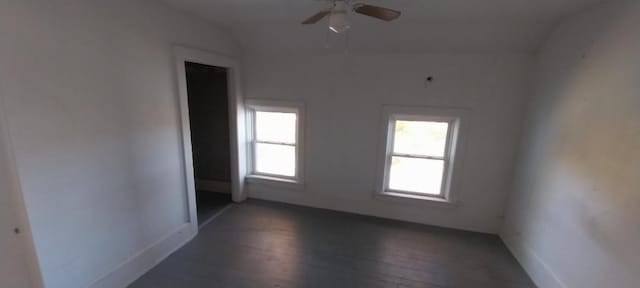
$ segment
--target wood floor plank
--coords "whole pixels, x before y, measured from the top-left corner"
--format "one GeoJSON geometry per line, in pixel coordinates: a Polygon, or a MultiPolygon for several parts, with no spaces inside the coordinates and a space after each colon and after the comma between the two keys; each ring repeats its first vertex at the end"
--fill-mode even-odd
{"type": "Polygon", "coordinates": [[[254,200],[234,205],[201,230],[198,236],[130,286],[131,288],[162,287],[341,287],[469,288],[534,288],[535,286],[497,236],[434,227],[318,209],[254,200]]]}

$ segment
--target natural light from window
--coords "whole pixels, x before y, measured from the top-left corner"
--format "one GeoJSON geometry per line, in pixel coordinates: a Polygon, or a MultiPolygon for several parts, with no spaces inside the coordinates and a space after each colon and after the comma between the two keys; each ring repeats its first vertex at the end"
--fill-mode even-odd
{"type": "Polygon", "coordinates": [[[296,173],[297,117],[296,113],[273,112],[255,111],[254,122],[255,126],[254,167],[255,173],[276,176],[295,177],[296,173]]]}
{"type": "Polygon", "coordinates": [[[447,142],[449,126],[449,122],[414,121],[396,120],[394,125],[393,142],[393,147],[390,160],[388,187],[392,191],[407,192],[430,195],[441,195],[446,158],[447,142]]]}

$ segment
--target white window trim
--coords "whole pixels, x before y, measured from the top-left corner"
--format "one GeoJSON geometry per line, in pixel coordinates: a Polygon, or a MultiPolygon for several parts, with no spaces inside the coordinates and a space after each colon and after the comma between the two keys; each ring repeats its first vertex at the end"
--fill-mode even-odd
{"type": "MultiPolygon", "coordinates": [[[[439,203],[452,204],[457,202],[458,190],[457,180],[461,173],[461,161],[464,143],[463,138],[465,125],[468,111],[464,109],[456,108],[422,107],[410,107],[384,106],[383,111],[381,141],[379,157],[378,182],[375,197],[405,199],[409,201],[422,200],[439,203]],[[393,149],[396,120],[446,122],[450,124],[447,138],[447,143],[444,157],[432,157],[416,156],[424,159],[437,158],[445,161],[445,165],[440,195],[429,195],[413,192],[392,190],[388,188],[391,156],[395,155],[393,149]]],[[[413,155],[402,155],[411,157],[413,155]]]]}
{"type": "MultiPolygon", "coordinates": [[[[294,184],[299,185],[303,184],[304,174],[303,150],[304,144],[304,105],[300,103],[284,101],[247,99],[245,103],[247,119],[246,120],[247,126],[247,164],[248,170],[247,181],[251,183],[270,184],[274,183],[285,184],[294,184]],[[295,176],[291,177],[280,175],[276,175],[265,173],[257,173],[255,170],[255,147],[257,142],[255,138],[255,110],[267,112],[297,113],[296,134],[296,160],[295,158],[296,169],[295,176]]],[[[263,142],[282,145],[293,145],[286,143],[263,142]]]]}

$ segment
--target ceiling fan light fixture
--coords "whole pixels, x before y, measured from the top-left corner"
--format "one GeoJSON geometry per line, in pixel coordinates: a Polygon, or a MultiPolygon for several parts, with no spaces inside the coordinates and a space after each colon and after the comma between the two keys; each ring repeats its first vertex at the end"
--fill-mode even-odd
{"type": "Polygon", "coordinates": [[[331,12],[329,16],[329,29],[336,33],[341,33],[347,31],[351,27],[349,21],[347,13],[347,8],[348,10],[347,4],[343,1],[336,1],[334,5],[335,5],[331,12]]]}
{"type": "Polygon", "coordinates": [[[329,18],[329,29],[336,33],[342,33],[346,31],[351,27],[349,22],[348,20],[347,13],[344,11],[339,11],[335,12],[332,12],[329,18]]]}

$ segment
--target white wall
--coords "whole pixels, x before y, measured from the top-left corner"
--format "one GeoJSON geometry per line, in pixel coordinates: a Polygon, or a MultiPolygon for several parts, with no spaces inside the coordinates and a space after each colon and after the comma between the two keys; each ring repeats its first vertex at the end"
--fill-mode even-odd
{"type": "Polygon", "coordinates": [[[188,15],[181,14],[151,0],[69,1],[5,0],[0,3],[0,94],[6,99],[8,119],[18,170],[46,287],[86,287],[90,285],[112,287],[122,285],[178,244],[161,241],[184,225],[187,218],[185,180],[183,176],[176,90],[172,45],[178,44],[236,55],[236,47],[225,33],[188,15]],[[138,261],[137,256],[149,257],[138,261]],[[131,265],[119,266],[127,261],[131,265]]]}
{"type": "Polygon", "coordinates": [[[19,194],[16,179],[15,167],[9,146],[8,136],[1,99],[0,97],[0,287],[34,287],[39,282],[37,268],[37,261],[34,256],[29,226],[26,220],[23,202],[19,194]],[[14,233],[15,228],[19,228],[19,234],[14,233]],[[30,271],[34,273],[31,276],[30,271]]]}
{"type": "Polygon", "coordinates": [[[563,22],[554,32],[543,47],[539,59],[537,91],[532,103],[526,133],[522,143],[519,172],[502,236],[538,285],[545,288],[564,287],[595,288],[606,287],[629,288],[638,287],[640,280],[640,224],[640,134],[640,3],[636,1],[618,1],[612,4],[596,6],[563,22]]]}
{"type": "Polygon", "coordinates": [[[301,192],[255,184],[248,185],[250,197],[274,200],[470,230],[497,233],[500,226],[517,141],[532,58],[526,54],[495,53],[491,54],[382,54],[359,52],[351,55],[304,52],[291,54],[261,53],[252,50],[246,58],[247,84],[246,94],[247,98],[292,100],[303,102],[306,106],[305,187],[301,192]],[[383,105],[450,106],[471,109],[465,156],[462,160],[463,172],[460,176],[459,207],[446,207],[422,203],[402,204],[372,198],[377,177],[376,162],[378,158],[383,105]],[[435,76],[435,82],[425,89],[424,82],[426,76],[435,76]]]}

